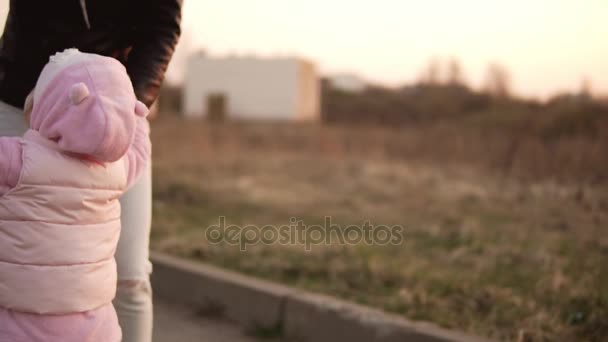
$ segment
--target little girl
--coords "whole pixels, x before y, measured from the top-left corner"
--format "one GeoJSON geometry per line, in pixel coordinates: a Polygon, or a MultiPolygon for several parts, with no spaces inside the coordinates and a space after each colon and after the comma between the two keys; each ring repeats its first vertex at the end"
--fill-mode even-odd
{"type": "Polygon", "coordinates": [[[121,332],[112,303],[116,289],[117,277],[114,256],[121,227],[119,197],[134,182],[150,158],[149,128],[146,118],[149,109],[136,99],[132,85],[124,67],[112,58],[82,53],[75,49],[69,49],[51,57],[41,74],[31,97],[33,103],[29,117],[30,128],[22,138],[0,138],[0,341],[21,342],[116,342],[121,340],[121,332]]]}

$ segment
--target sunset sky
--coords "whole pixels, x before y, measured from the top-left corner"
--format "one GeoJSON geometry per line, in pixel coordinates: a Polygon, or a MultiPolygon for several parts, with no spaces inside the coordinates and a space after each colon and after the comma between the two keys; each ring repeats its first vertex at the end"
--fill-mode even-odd
{"type": "MultiPolygon", "coordinates": [[[[317,62],[323,73],[354,72],[373,82],[394,85],[416,81],[430,58],[459,58],[470,84],[481,87],[487,65],[492,62],[503,64],[511,71],[514,90],[521,95],[543,97],[559,91],[575,91],[580,89],[583,79],[589,79],[594,92],[608,94],[608,0],[374,0],[217,0],[184,0],[183,39],[169,75],[170,80],[179,80],[183,70],[182,66],[188,52],[203,48],[212,55],[304,56],[317,62]]],[[[0,15],[6,15],[7,0],[2,0],[0,15]]]]}

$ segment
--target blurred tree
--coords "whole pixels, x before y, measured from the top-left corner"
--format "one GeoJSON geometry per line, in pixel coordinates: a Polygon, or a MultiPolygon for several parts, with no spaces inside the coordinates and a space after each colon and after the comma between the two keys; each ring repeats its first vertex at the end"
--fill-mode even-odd
{"type": "Polygon", "coordinates": [[[422,72],[421,81],[422,84],[431,85],[437,85],[441,83],[441,77],[440,72],[441,67],[439,59],[433,57],[428,63],[426,67],[422,72]]]}
{"type": "Polygon", "coordinates": [[[509,72],[505,67],[496,63],[492,63],[494,64],[490,64],[487,70],[486,77],[485,91],[489,94],[495,97],[500,98],[505,98],[510,97],[511,92],[510,90],[511,80],[509,72]]]}
{"type": "Polygon", "coordinates": [[[447,69],[448,74],[447,76],[448,84],[453,85],[464,85],[465,83],[463,72],[460,62],[457,58],[453,57],[448,61],[448,71],[447,69]]]}
{"type": "Polygon", "coordinates": [[[587,77],[584,77],[582,80],[580,91],[579,93],[580,97],[585,98],[591,98],[592,96],[592,84],[591,80],[587,77]]]}

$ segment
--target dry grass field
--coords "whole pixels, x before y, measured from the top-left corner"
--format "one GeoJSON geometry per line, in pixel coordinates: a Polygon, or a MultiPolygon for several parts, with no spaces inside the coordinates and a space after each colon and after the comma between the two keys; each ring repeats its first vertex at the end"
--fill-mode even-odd
{"type": "Polygon", "coordinates": [[[542,341],[605,341],[608,334],[608,158],[606,134],[590,138],[573,137],[551,141],[531,135],[513,136],[513,132],[493,131],[471,124],[466,128],[440,124],[398,128],[326,126],[316,124],[246,123],[211,124],[165,117],[153,123],[155,197],[152,248],[276,281],[378,307],[411,319],[431,321],[443,326],[501,340],[542,341]],[[404,243],[397,245],[317,245],[307,252],[302,245],[258,244],[243,252],[233,245],[208,243],[204,229],[217,223],[221,215],[231,224],[277,225],[288,224],[293,216],[308,224],[321,224],[327,216],[343,227],[368,221],[373,224],[402,225],[405,229],[404,243]]]}

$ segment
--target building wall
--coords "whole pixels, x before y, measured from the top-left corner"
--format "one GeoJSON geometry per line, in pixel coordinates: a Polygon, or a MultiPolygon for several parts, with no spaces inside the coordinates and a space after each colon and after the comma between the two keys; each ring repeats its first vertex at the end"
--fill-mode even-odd
{"type": "Polygon", "coordinates": [[[320,81],[314,64],[306,61],[301,61],[299,64],[298,87],[297,110],[297,120],[320,120],[321,90],[320,81]]]}
{"type": "Polygon", "coordinates": [[[206,115],[206,103],[208,95],[215,94],[225,94],[227,101],[227,113],[229,117],[249,119],[282,119],[295,118],[297,114],[299,61],[294,59],[275,59],[267,60],[251,58],[235,58],[215,59],[197,56],[192,58],[189,62],[185,80],[184,109],[187,116],[194,117],[206,115]]]}

